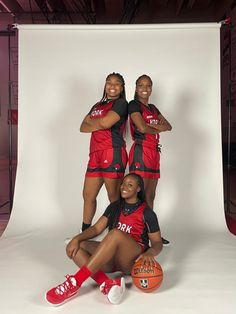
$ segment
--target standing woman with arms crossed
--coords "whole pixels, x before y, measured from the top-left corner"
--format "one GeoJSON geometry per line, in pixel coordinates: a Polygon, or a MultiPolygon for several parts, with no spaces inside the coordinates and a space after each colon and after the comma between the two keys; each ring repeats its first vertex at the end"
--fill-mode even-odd
{"type": "MultiPolygon", "coordinates": [[[[128,107],[131,123],[131,132],[134,142],[130,150],[129,157],[129,171],[136,173],[142,176],[144,181],[146,200],[149,206],[153,209],[154,202],[157,184],[160,177],[160,162],[159,133],[172,130],[172,128],[170,124],[153,104],[149,104],[149,98],[152,92],[152,81],[150,77],[146,75],[141,75],[136,81],[136,86],[134,99],[130,102],[128,107]]],[[[164,245],[168,245],[169,241],[163,238],[162,239],[164,245]]]]}
{"type": "Polygon", "coordinates": [[[113,72],[107,76],[102,99],[92,107],[89,113],[84,119],[80,127],[80,132],[91,133],[89,160],[85,177],[83,192],[84,205],[83,210],[83,219],[82,232],[90,226],[96,211],[96,198],[103,184],[105,185],[110,203],[116,201],[119,197],[119,186],[124,174],[127,162],[127,154],[123,134],[128,114],[127,104],[125,92],[125,83],[122,75],[113,72]]]}

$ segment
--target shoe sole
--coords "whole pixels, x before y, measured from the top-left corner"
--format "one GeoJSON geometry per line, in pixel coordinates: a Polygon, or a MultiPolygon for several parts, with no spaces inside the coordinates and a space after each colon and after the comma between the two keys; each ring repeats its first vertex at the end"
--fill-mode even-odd
{"type": "Polygon", "coordinates": [[[110,303],[115,304],[119,304],[121,301],[126,289],[125,280],[122,276],[121,281],[121,285],[119,286],[113,286],[109,292],[107,296],[108,299],[110,303]],[[122,288],[122,292],[121,294],[119,293],[120,289],[120,287],[122,288]],[[112,298],[115,296],[117,296],[117,298],[112,298]]]}
{"type": "Polygon", "coordinates": [[[163,242],[163,246],[167,247],[170,246],[170,243],[164,244],[163,242]]]}
{"type": "Polygon", "coordinates": [[[50,305],[56,307],[62,305],[68,301],[71,300],[77,296],[78,292],[78,291],[76,292],[64,301],[60,303],[56,304],[54,304],[47,300],[46,293],[45,293],[44,297],[46,302],[50,305]]]}
{"type": "Polygon", "coordinates": [[[170,241],[169,241],[162,237],[161,240],[162,238],[162,242],[163,246],[170,246],[170,241]]]}

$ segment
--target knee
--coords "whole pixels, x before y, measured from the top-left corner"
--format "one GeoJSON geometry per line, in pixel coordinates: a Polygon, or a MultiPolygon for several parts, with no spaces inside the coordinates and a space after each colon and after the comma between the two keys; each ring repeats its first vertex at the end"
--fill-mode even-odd
{"type": "Polygon", "coordinates": [[[66,253],[67,257],[71,258],[67,249],[66,247],[66,253]]]}
{"type": "Polygon", "coordinates": [[[79,248],[76,254],[72,259],[71,255],[71,251],[68,249],[68,245],[66,248],[66,253],[69,258],[73,260],[80,254],[81,250],[81,249],[86,251],[87,247],[87,241],[82,241],[80,244],[79,248]]]}
{"type": "Polygon", "coordinates": [[[68,249],[68,245],[66,248],[66,254],[69,259],[73,259],[72,258],[71,250],[68,249]]]}

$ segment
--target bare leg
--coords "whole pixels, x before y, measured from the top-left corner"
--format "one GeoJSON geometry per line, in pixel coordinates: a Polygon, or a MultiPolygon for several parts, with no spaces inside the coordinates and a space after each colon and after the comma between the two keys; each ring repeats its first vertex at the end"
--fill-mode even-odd
{"type": "Polygon", "coordinates": [[[116,280],[110,280],[102,270],[101,272],[101,268],[114,260],[119,268],[118,269],[128,274],[130,271],[134,261],[139,256],[142,251],[140,245],[135,242],[130,236],[117,229],[113,229],[99,244],[95,243],[89,244],[85,241],[81,246],[80,250],[78,251],[74,260],[81,268],[77,273],[72,276],[66,276],[66,281],[51,289],[46,294],[46,299],[50,304],[59,305],[75,296],[84,281],[91,277],[100,285],[101,292],[107,295],[108,300],[113,304],[119,304],[125,291],[125,284],[124,277],[116,280]]]}
{"type": "Polygon", "coordinates": [[[127,234],[117,229],[112,229],[100,243],[93,254],[92,254],[87,263],[86,266],[92,273],[94,273],[108,263],[114,260],[117,269],[127,274],[129,274],[131,270],[133,264],[135,260],[141,253],[141,246],[137,243],[127,234]]]}
{"type": "Polygon", "coordinates": [[[119,199],[120,193],[120,186],[122,179],[113,179],[104,177],[103,179],[104,181],[108,196],[110,202],[113,202],[119,199]]]}
{"type": "Polygon", "coordinates": [[[146,197],[147,205],[148,203],[149,207],[153,209],[154,201],[156,192],[157,182],[158,184],[158,179],[156,179],[144,178],[144,185],[146,197]]]}
{"type": "MultiPolygon", "coordinates": [[[[99,246],[100,242],[96,241],[84,241],[80,244],[80,248],[73,260],[77,266],[81,268],[82,266],[87,264],[89,259],[93,253],[94,253],[98,246],[99,246]]],[[[113,260],[111,260],[111,261],[104,265],[101,269],[104,273],[109,272],[115,271],[114,270],[115,265],[113,260]]]]}
{"type": "Polygon", "coordinates": [[[99,177],[85,177],[83,192],[84,205],[83,212],[83,222],[87,224],[91,224],[91,223],[96,211],[96,199],[99,192],[103,184],[103,178],[99,177]]]}

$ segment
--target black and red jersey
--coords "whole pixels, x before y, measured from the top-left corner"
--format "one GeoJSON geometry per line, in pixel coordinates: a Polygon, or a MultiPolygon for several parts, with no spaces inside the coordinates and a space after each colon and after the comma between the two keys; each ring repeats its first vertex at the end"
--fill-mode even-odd
{"type": "Polygon", "coordinates": [[[160,230],[158,221],[157,217],[155,213],[145,202],[136,204],[130,204],[124,203],[121,209],[121,201],[116,201],[108,206],[103,215],[108,218],[108,224],[109,228],[116,228],[124,232],[129,234],[134,240],[143,246],[146,250],[149,246],[149,240],[148,233],[152,233],[156,232],[160,230]],[[119,213],[119,217],[117,220],[117,213],[119,213]]]}
{"type": "MultiPolygon", "coordinates": [[[[146,124],[158,124],[159,120],[158,115],[160,115],[160,111],[152,104],[145,105],[141,103],[142,102],[136,100],[132,100],[129,104],[128,106],[128,110],[129,114],[130,115],[135,112],[140,112],[141,115],[146,124]]],[[[132,137],[135,142],[144,146],[153,147],[157,147],[159,142],[159,133],[155,134],[142,133],[140,132],[132,121],[132,119],[130,119],[130,125],[131,133],[132,137]]]]}
{"type": "Polygon", "coordinates": [[[115,112],[120,116],[120,120],[114,124],[111,128],[107,129],[99,130],[92,132],[91,136],[90,145],[90,153],[101,150],[103,150],[117,147],[121,147],[125,145],[125,141],[124,140],[123,135],[128,114],[127,104],[126,100],[122,99],[115,100],[109,100],[95,104],[92,108],[89,113],[92,119],[95,119],[103,117],[111,110],[115,112]]]}

